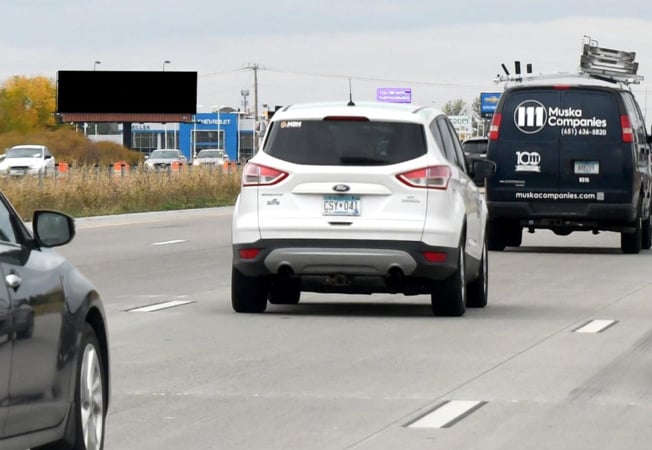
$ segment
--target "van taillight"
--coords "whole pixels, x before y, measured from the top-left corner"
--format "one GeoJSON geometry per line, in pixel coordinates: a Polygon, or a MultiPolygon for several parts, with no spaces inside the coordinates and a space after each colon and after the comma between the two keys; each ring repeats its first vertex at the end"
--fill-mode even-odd
{"type": "Polygon", "coordinates": [[[633,132],[631,125],[630,118],[626,115],[621,115],[621,121],[622,137],[623,143],[631,143],[634,141],[633,132]]]}
{"type": "Polygon", "coordinates": [[[502,113],[495,113],[492,118],[492,119],[489,131],[488,138],[490,141],[494,141],[498,140],[499,136],[499,132],[500,126],[502,119],[502,113]]]}
{"type": "Polygon", "coordinates": [[[249,162],[244,167],[242,175],[242,186],[252,186],[273,185],[280,182],[288,176],[288,173],[269,167],[249,162]]]}

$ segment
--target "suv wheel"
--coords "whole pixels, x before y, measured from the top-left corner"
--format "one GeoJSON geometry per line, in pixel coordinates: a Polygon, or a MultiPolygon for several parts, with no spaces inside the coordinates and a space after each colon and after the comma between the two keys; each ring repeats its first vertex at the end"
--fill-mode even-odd
{"type": "Polygon", "coordinates": [[[486,242],[483,246],[482,255],[480,264],[478,277],[468,285],[467,296],[466,303],[467,307],[476,308],[482,308],[487,305],[488,297],[488,254],[486,242]]]}
{"type": "MultiPolygon", "coordinates": [[[[459,244],[459,253],[456,271],[444,281],[436,284],[431,294],[431,303],[432,313],[436,316],[447,316],[458,317],[464,315],[466,308],[466,292],[465,269],[465,253],[464,244],[459,244]]],[[[462,243],[466,239],[462,237],[462,243]]]]}
{"type": "Polygon", "coordinates": [[[277,278],[272,281],[269,291],[269,295],[268,299],[270,304],[295,304],[299,303],[301,291],[301,280],[297,277],[293,278],[287,277],[277,278]]]}
{"type": "Polygon", "coordinates": [[[265,311],[267,305],[268,283],[266,278],[262,277],[249,277],[244,275],[234,267],[232,268],[231,291],[232,307],[235,312],[244,313],[261,313],[265,311]]]}

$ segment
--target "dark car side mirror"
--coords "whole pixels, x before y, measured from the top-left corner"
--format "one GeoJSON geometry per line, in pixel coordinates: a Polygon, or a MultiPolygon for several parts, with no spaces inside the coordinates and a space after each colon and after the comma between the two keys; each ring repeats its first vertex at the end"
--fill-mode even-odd
{"type": "Polygon", "coordinates": [[[43,247],[54,247],[66,244],[72,240],[75,234],[75,228],[74,219],[70,216],[61,212],[49,210],[37,210],[33,212],[32,227],[34,236],[38,244],[43,247]]]}
{"type": "Polygon", "coordinates": [[[491,176],[495,173],[496,169],[496,165],[493,161],[482,158],[473,158],[468,160],[469,166],[469,174],[474,181],[477,182],[482,181],[486,178],[491,176]]]}

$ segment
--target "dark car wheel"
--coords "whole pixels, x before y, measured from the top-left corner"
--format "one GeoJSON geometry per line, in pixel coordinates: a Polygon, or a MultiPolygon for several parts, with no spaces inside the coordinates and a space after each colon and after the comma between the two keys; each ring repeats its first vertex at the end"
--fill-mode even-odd
{"type": "MultiPolygon", "coordinates": [[[[459,244],[459,252],[457,268],[453,274],[443,281],[435,285],[431,295],[431,301],[432,313],[436,316],[447,316],[456,317],[463,316],[466,310],[466,291],[465,268],[465,251],[463,243],[459,244]]],[[[465,241],[463,236],[461,242],[465,241]]]]}
{"type": "Polygon", "coordinates": [[[73,421],[74,425],[74,444],[70,444],[63,440],[58,442],[39,447],[35,447],[34,450],[102,450],[104,443],[104,430],[106,410],[106,399],[107,391],[105,383],[106,372],[103,366],[102,351],[95,333],[90,325],[85,324],[82,337],[76,375],[75,404],[73,421]]]}
{"type": "Polygon", "coordinates": [[[249,277],[244,275],[233,266],[232,270],[231,291],[232,307],[235,312],[244,313],[261,313],[265,311],[267,305],[268,287],[268,282],[266,278],[260,277],[249,277]]]}
{"type": "Polygon", "coordinates": [[[466,306],[472,308],[482,308],[486,306],[488,301],[488,254],[486,242],[483,247],[478,277],[470,283],[467,288],[467,293],[466,306]]]}
{"type": "Polygon", "coordinates": [[[301,291],[301,282],[300,278],[283,277],[273,280],[270,287],[268,301],[272,304],[295,304],[299,303],[301,291]]]}

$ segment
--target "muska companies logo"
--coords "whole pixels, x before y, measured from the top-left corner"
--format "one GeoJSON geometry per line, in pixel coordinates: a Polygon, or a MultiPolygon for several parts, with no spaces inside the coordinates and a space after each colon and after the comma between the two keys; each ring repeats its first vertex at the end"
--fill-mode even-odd
{"type": "Polygon", "coordinates": [[[552,127],[558,127],[568,129],[585,129],[589,130],[602,129],[606,129],[607,125],[607,120],[594,117],[590,118],[583,117],[584,112],[581,108],[567,107],[546,107],[541,103],[535,100],[527,100],[522,102],[515,108],[514,115],[514,122],[518,130],[526,134],[533,134],[542,130],[546,125],[552,127]]]}

